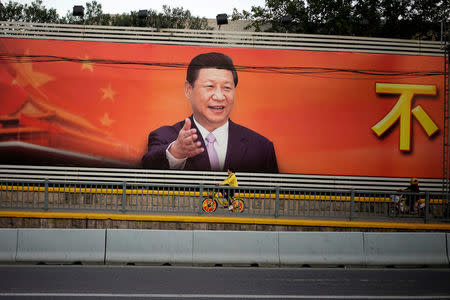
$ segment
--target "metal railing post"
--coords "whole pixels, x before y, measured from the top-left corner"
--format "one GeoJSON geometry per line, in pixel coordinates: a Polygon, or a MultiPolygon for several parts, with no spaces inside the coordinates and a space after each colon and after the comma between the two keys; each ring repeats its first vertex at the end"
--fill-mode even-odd
{"type": "Polygon", "coordinates": [[[44,197],[44,210],[48,211],[48,200],[49,196],[48,192],[49,188],[49,181],[47,177],[45,180],[44,197]]]}
{"type": "Polygon", "coordinates": [[[354,213],[354,207],[355,201],[354,203],[355,197],[355,192],[353,188],[352,187],[351,192],[350,207],[349,220],[352,221],[354,213]]]}
{"type": "MultiPolygon", "coordinates": [[[[427,223],[428,223],[430,216],[430,196],[428,191],[426,191],[425,196],[425,217],[424,222],[427,223]]],[[[420,203],[418,203],[418,212],[420,211],[420,207],[419,209],[420,203]]]]}
{"type": "Polygon", "coordinates": [[[199,214],[202,214],[203,209],[202,208],[203,196],[203,192],[204,188],[203,184],[200,184],[199,197],[199,214]]]}
{"type": "Polygon", "coordinates": [[[279,200],[280,191],[280,187],[278,186],[276,187],[276,191],[275,208],[275,213],[274,217],[277,218],[279,217],[279,204],[280,198],[279,200]]]}
{"type": "Polygon", "coordinates": [[[124,214],[126,211],[126,190],[127,184],[126,186],[126,181],[124,181],[122,187],[122,208],[121,210],[124,214]]]}
{"type": "Polygon", "coordinates": [[[448,192],[442,197],[443,199],[443,204],[444,204],[446,208],[444,212],[444,218],[450,219],[450,193],[448,192]]]}

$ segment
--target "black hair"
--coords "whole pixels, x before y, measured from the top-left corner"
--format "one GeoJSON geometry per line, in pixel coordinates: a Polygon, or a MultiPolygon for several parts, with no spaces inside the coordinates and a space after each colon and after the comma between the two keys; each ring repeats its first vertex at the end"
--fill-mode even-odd
{"type": "Polygon", "coordinates": [[[232,72],[234,84],[236,88],[238,81],[238,75],[232,60],[230,57],[222,53],[212,52],[209,53],[205,53],[198,55],[192,59],[187,69],[186,80],[191,84],[189,85],[194,86],[194,82],[197,80],[200,69],[209,68],[224,69],[232,72]]]}
{"type": "Polygon", "coordinates": [[[227,170],[232,171],[230,172],[235,173],[235,169],[231,167],[227,168],[227,170]]]}

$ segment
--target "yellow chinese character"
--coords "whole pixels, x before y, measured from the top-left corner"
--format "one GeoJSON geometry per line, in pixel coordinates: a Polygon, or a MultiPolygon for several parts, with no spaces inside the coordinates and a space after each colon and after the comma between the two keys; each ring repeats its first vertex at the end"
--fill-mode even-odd
{"type": "Polygon", "coordinates": [[[392,109],[382,120],[372,127],[372,129],[379,137],[385,132],[400,118],[400,150],[405,151],[410,151],[410,142],[411,112],[419,122],[429,136],[433,135],[439,129],[436,125],[420,105],[411,110],[411,103],[412,99],[415,94],[428,95],[436,95],[436,86],[432,85],[416,85],[398,84],[376,83],[376,93],[400,94],[400,97],[398,101],[392,109]]]}

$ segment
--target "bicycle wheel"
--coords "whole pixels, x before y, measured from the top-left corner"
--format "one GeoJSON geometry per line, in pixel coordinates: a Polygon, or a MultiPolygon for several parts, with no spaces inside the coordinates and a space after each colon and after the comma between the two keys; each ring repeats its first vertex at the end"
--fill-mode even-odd
{"type": "Polygon", "coordinates": [[[245,205],[243,201],[244,200],[238,199],[237,199],[233,201],[232,204],[234,208],[233,210],[234,212],[238,212],[240,213],[244,211],[245,205]]]}
{"type": "Polygon", "coordinates": [[[391,203],[389,211],[389,215],[392,217],[397,217],[399,214],[399,210],[395,204],[391,203]]]}
{"type": "Polygon", "coordinates": [[[207,213],[213,213],[217,208],[217,201],[213,199],[209,198],[204,200],[203,199],[202,206],[202,210],[207,213]]]}

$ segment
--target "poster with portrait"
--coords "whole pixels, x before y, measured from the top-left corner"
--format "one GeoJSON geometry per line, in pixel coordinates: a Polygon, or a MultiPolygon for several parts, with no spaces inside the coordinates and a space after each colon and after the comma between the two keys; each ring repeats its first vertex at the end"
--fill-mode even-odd
{"type": "MultiPolygon", "coordinates": [[[[237,71],[239,81],[234,94],[234,104],[229,117],[232,122],[255,131],[273,144],[279,173],[370,176],[438,178],[442,176],[444,94],[443,69],[443,58],[436,56],[340,52],[211,47],[28,39],[0,38],[0,164],[60,165],[141,168],[143,156],[148,152],[148,134],[162,126],[173,125],[192,115],[192,106],[185,92],[186,70],[191,60],[200,53],[216,52],[223,53],[231,58],[237,71]]],[[[251,144],[247,147],[260,147],[251,144]]]]}

